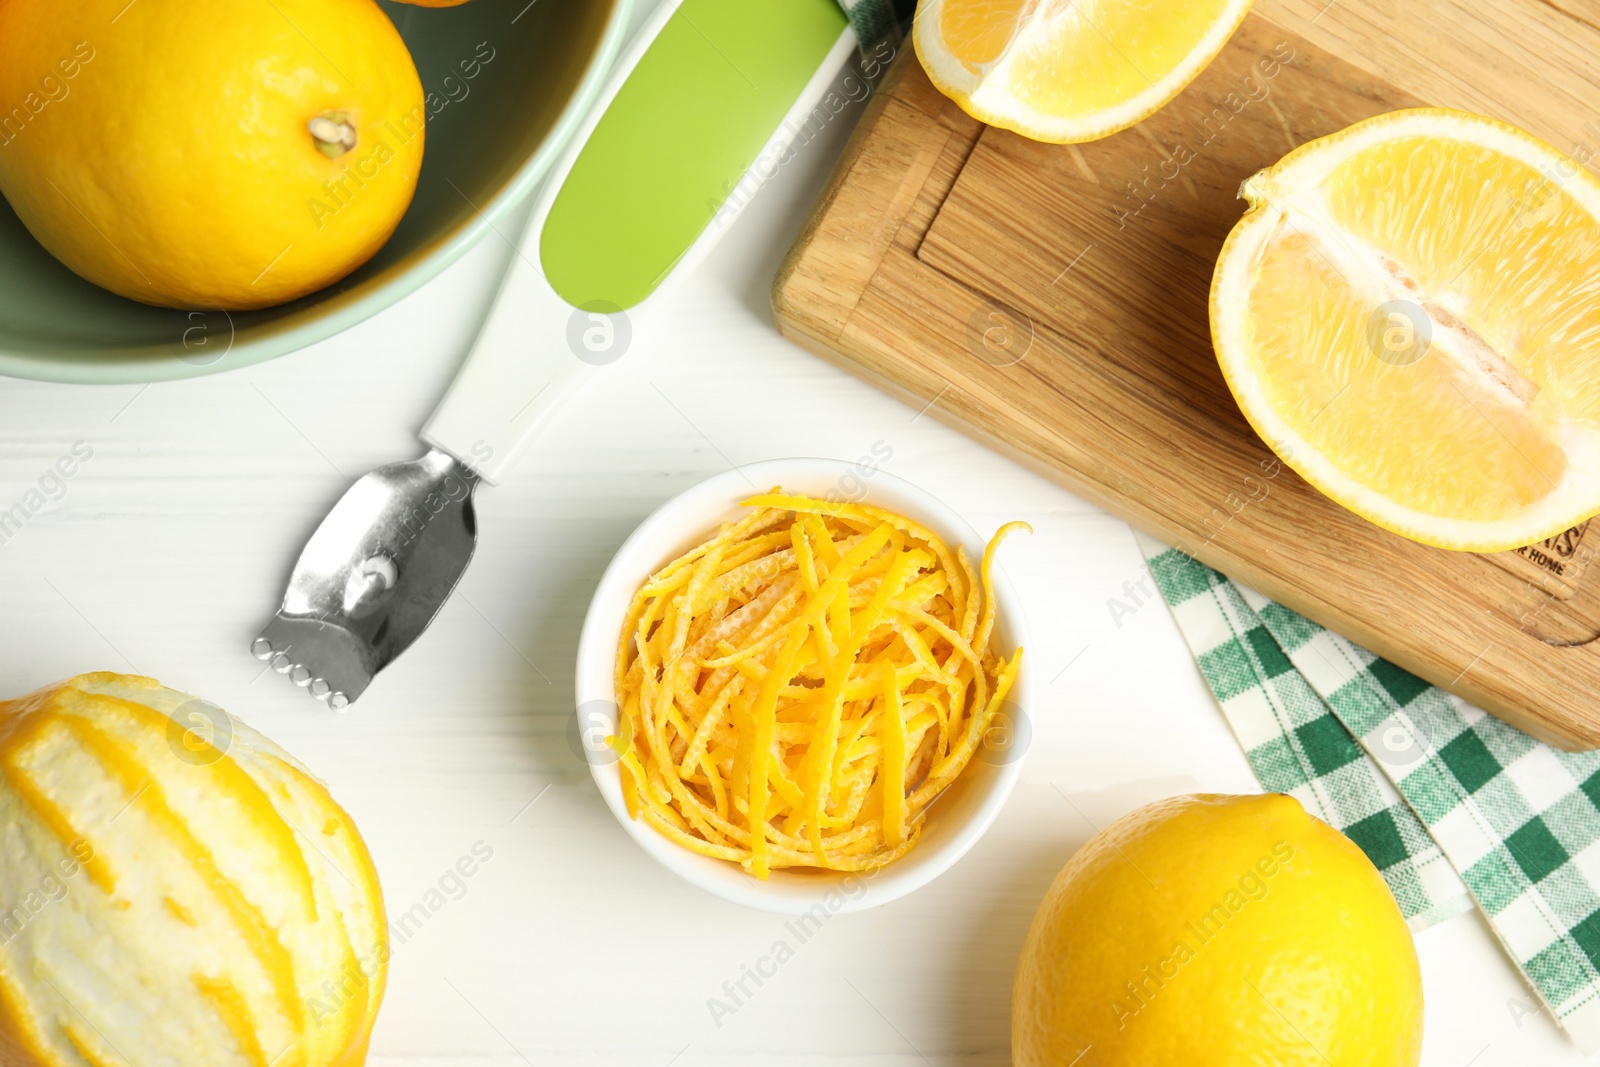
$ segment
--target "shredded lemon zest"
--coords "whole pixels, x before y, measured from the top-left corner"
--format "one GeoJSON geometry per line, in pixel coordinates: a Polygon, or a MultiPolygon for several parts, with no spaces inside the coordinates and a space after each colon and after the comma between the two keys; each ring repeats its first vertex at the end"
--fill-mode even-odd
{"type": "Polygon", "coordinates": [[[974,757],[1017,678],[1022,649],[1006,661],[989,648],[996,619],[991,573],[996,547],[1023,522],[1001,527],[976,565],[960,545],[953,551],[922,525],[868,505],[817,500],[776,490],[744,501],[753,510],[648,579],[628,607],[614,677],[620,709],[618,733],[607,741],[616,753],[628,812],[687,849],[736,863],[763,880],[773,868],[807,866],[842,871],[869,870],[893,861],[915,845],[927,823],[928,809],[974,757]]]}

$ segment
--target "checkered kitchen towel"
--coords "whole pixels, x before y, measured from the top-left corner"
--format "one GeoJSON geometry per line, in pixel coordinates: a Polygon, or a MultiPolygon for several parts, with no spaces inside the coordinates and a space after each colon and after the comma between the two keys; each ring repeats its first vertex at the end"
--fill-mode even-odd
{"type": "Polygon", "coordinates": [[[1362,847],[1384,876],[1412,927],[1417,930],[1477,904],[1525,977],[1586,1055],[1600,1050],[1600,753],[1568,753],[1551,748],[1165,545],[1140,537],[1153,576],[1263,788],[1290,794],[1362,847]]]}
{"type": "Polygon", "coordinates": [[[884,43],[897,47],[901,39],[901,27],[904,18],[908,17],[915,6],[915,0],[838,0],[856,31],[862,55],[871,55],[884,43]]]}

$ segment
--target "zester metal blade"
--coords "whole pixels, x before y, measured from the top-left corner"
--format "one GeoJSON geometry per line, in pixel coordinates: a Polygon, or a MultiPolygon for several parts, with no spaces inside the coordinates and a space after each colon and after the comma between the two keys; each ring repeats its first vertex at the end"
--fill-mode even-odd
{"type": "Polygon", "coordinates": [[[334,709],[342,709],[360,697],[377,672],[408,648],[430,623],[461,578],[472,557],[477,535],[472,495],[478,479],[471,470],[444,452],[432,450],[419,459],[380,467],[355,482],[324,519],[305,546],[292,573],[280,609],[252,645],[251,653],[334,709]]]}

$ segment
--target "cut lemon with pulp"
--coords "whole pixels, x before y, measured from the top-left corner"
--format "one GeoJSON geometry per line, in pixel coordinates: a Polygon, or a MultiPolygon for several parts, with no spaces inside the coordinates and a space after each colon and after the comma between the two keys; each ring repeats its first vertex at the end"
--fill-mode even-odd
{"type": "Polygon", "coordinates": [[[1212,281],[1210,323],[1221,368],[1247,419],[1288,464],[1332,499],[1387,529],[1436,547],[1487,552],[1539,542],[1600,511],[1600,183],[1577,162],[1515,127],[1480,116],[1439,109],[1414,109],[1382,115],[1301,147],[1245,183],[1240,194],[1252,205],[1225,243],[1212,281]]]}
{"type": "Polygon", "coordinates": [[[916,14],[914,36],[916,52],[933,83],[977,119],[1042,141],[1068,143],[1099,139],[1136,124],[1169,102],[1215,58],[1249,10],[1251,0],[922,0],[916,14]]]}

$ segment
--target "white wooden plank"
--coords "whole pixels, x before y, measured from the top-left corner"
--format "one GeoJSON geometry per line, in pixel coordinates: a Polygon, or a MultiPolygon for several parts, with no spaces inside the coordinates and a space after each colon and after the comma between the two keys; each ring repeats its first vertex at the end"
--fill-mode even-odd
{"type": "MultiPolygon", "coordinates": [[[[394,914],[408,910],[478,840],[495,851],[465,888],[397,951],[370,1061],[377,1067],[510,1066],[532,1062],[609,1065],[836,1063],[856,1067],[1007,1063],[1011,972],[1034,906],[1056,870],[1096,827],[1148,800],[1180,791],[1252,791],[1256,785],[1162,605],[1151,602],[1118,625],[1105,603],[1143,568],[1127,528],[1077,499],[779,340],[766,319],[766,287],[841,143],[843,121],[781,174],[728,241],[639,336],[624,379],[571,405],[511,483],[480,496],[481,548],[457,601],[349,714],[335,717],[275,676],[263,677],[245,648],[273,607],[298,546],[351,476],[419,450],[413,435],[448,378],[510,252],[494,238],[397,307],[336,338],[272,363],[216,377],[150,387],[77,388],[0,380],[0,508],[20,498],[78,440],[95,451],[55,501],[0,548],[0,691],[14,694],[83,670],[134,668],[222,703],[292,750],[325,777],[367,834],[394,914]],[[1043,681],[1025,780],[989,837],[949,874],[913,896],[871,913],[836,917],[719,1027],[706,1004],[787,933],[780,919],[731,907],[678,882],[635,849],[604,809],[566,739],[577,634],[594,581],[635,523],[673,493],[734,463],[791,455],[859,456],[881,442],[894,451],[884,468],[926,487],[987,531],[1014,517],[1032,521],[1035,535],[1008,542],[1003,564],[1018,581],[1035,638],[1027,657],[1043,681]]],[[[1421,936],[1428,1005],[1428,1065],[1574,1063],[1579,1057],[1530,1002],[1481,922],[1469,917],[1421,936]]]]}

